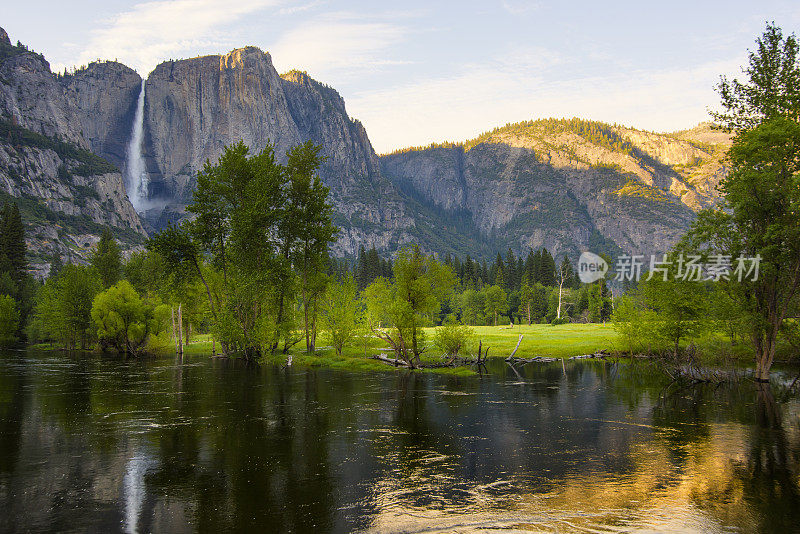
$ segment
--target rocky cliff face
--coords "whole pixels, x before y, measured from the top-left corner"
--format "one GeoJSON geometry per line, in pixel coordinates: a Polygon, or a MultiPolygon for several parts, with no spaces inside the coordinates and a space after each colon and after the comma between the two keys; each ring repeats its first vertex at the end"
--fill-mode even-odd
{"type": "Polygon", "coordinates": [[[78,114],[81,131],[91,151],[123,169],[126,163],[127,151],[136,104],[141,85],[141,77],[133,70],[119,62],[94,62],[92,64],[60,79],[67,105],[78,114]]]}
{"type": "Polygon", "coordinates": [[[122,176],[117,167],[91,151],[113,153],[115,118],[111,116],[116,108],[125,108],[124,96],[113,92],[114,83],[104,87],[101,76],[95,76],[96,85],[87,84],[88,73],[106,69],[103,65],[90,66],[86,71],[65,77],[54,76],[44,58],[24,47],[12,45],[5,31],[0,30],[0,202],[15,201],[20,207],[26,227],[30,263],[39,274],[46,274],[53,253],[59,254],[64,261],[85,261],[104,226],[110,226],[124,246],[134,246],[142,242],[145,232],[138,216],[127,198],[122,176]]]}
{"type": "Polygon", "coordinates": [[[509,246],[519,251],[544,246],[559,254],[591,249],[648,254],[666,251],[686,231],[697,210],[719,202],[715,187],[725,172],[720,159],[729,141],[717,137],[715,144],[699,140],[707,127],[674,135],[657,134],[585,121],[536,121],[501,128],[463,144],[401,151],[381,157],[382,171],[403,191],[446,212],[466,212],[481,235],[499,250],[509,246]]]}
{"type": "MultiPolygon", "coordinates": [[[[255,153],[272,142],[280,159],[291,146],[309,140],[321,145],[325,160],[319,174],[330,189],[336,223],[341,229],[333,254],[353,255],[362,244],[390,253],[409,242],[419,243],[426,251],[490,256],[509,247],[521,252],[544,245],[559,255],[587,249],[647,254],[666,250],[682,235],[699,209],[719,202],[715,187],[726,172],[721,160],[730,140],[705,126],[667,135],[585,121],[533,121],[500,128],[463,144],[404,150],[378,158],[361,123],[349,117],[340,94],[299,71],[278,75],[268,54],[251,46],[225,54],[161,63],[145,81],[143,153],[153,209],[143,215],[155,228],[182,216],[194,188],[194,176],[207,160],[215,162],[225,146],[241,140],[255,153]]],[[[0,199],[14,198],[23,205],[33,259],[43,264],[54,249],[64,256],[84,257],[102,225],[111,225],[120,239],[133,246],[146,235],[141,222],[127,198],[120,168],[124,169],[141,83],[138,73],[116,62],[98,62],[66,76],[53,76],[44,57],[12,44],[0,29],[0,199]]]]}
{"type": "MultiPolygon", "coordinates": [[[[408,214],[402,198],[391,184],[380,176],[378,161],[362,125],[348,117],[343,100],[334,90],[313,80],[303,73],[293,72],[280,77],[274,68],[268,54],[252,46],[218,56],[209,56],[160,64],[147,79],[145,105],[145,155],[151,183],[150,194],[154,200],[162,200],[169,204],[167,212],[173,216],[190,200],[196,174],[207,160],[215,162],[226,146],[241,140],[254,152],[273,142],[280,159],[289,148],[309,139],[319,144],[326,159],[319,173],[330,190],[337,221],[342,230],[334,251],[339,254],[353,254],[361,244],[393,249],[412,239],[413,220],[408,214]]],[[[156,226],[164,222],[157,211],[146,214],[156,226]]]]}

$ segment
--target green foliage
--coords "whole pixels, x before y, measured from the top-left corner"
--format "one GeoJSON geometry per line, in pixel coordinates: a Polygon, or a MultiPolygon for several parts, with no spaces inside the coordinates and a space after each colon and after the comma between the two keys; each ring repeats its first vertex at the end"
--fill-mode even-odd
{"type": "Polygon", "coordinates": [[[145,251],[138,251],[133,253],[123,267],[124,278],[128,280],[139,293],[145,295],[163,295],[165,289],[164,282],[169,276],[178,277],[179,273],[167,272],[167,264],[163,256],[154,250],[147,250],[145,251]]]}
{"type": "Polygon", "coordinates": [[[658,318],[655,312],[645,307],[639,298],[629,295],[625,295],[616,299],[612,319],[614,328],[620,335],[624,349],[631,353],[643,350],[649,344],[651,350],[656,334],[654,330],[658,318]]]}
{"type": "Polygon", "coordinates": [[[800,141],[800,60],[796,38],[792,35],[784,38],[780,29],[768,24],[765,33],[756,41],[757,49],[750,52],[748,66],[744,71],[748,78],[745,82],[722,80],[719,87],[724,112],[716,115],[726,128],[737,133],[728,154],[730,171],[719,186],[725,200],[725,210],[701,212],[686,241],[695,246],[706,246],[714,252],[733,257],[761,257],[759,278],[722,282],[726,289],[743,308],[756,354],[756,379],[767,380],[784,322],[793,311],[800,281],[800,141]]]}
{"type": "Polygon", "coordinates": [[[390,282],[380,278],[368,287],[366,292],[368,311],[373,321],[378,316],[394,329],[388,332],[379,328],[372,322],[373,332],[393,347],[399,357],[412,364],[426,348],[422,327],[430,323],[439,312],[442,306],[449,298],[455,284],[455,276],[451,268],[438,262],[435,258],[423,255],[419,248],[415,246],[403,249],[398,253],[394,266],[395,279],[390,282]]]}
{"type": "Polygon", "coordinates": [[[611,293],[606,284],[604,278],[589,285],[588,296],[588,321],[593,323],[604,322],[610,318],[612,312],[611,293]]]}
{"type": "Polygon", "coordinates": [[[495,327],[498,322],[498,315],[508,312],[508,300],[506,292],[501,287],[494,285],[485,289],[485,312],[488,317],[493,317],[495,327]]]}
{"type": "Polygon", "coordinates": [[[702,282],[682,279],[677,276],[677,259],[670,257],[673,262],[666,280],[658,276],[641,282],[637,290],[627,299],[618,300],[618,305],[624,307],[619,312],[615,311],[614,319],[615,327],[623,336],[632,350],[634,345],[633,334],[637,333],[650,344],[669,347],[677,358],[681,341],[694,341],[708,329],[709,291],[702,282]]]}
{"type": "Polygon", "coordinates": [[[122,266],[120,249],[109,228],[104,228],[101,234],[100,239],[93,253],[90,261],[92,265],[98,273],[104,288],[107,288],[115,284],[120,278],[122,266]]]}
{"type": "Polygon", "coordinates": [[[473,289],[466,289],[459,297],[459,305],[461,312],[462,321],[466,324],[471,325],[483,324],[484,320],[485,300],[485,293],[482,291],[476,291],[473,289]]]}
{"type": "Polygon", "coordinates": [[[256,358],[266,350],[274,352],[282,340],[284,351],[301,340],[296,335],[297,310],[295,304],[299,290],[308,351],[313,350],[319,297],[325,286],[324,273],[328,264],[327,249],[336,232],[327,198],[328,192],[316,173],[321,161],[318,148],[309,142],[288,151],[286,165],[278,164],[271,144],[250,158],[247,146],[240,142],[226,148],[214,166],[209,161],[197,176],[197,189],[187,210],[195,215],[193,220],[181,227],[170,227],[148,241],[148,249],[161,255],[169,272],[182,284],[199,281],[205,291],[213,329],[226,353],[240,352],[247,358],[256,358]]]}
{"type": "Polygon", "coordinates": [[[0,346],[11,344],[17,339],[16,335],[19,325],[19,313],[17,309],[15,300],[10,295],[0,295],[0,346]]]}
{"type": "Polygon", "coordinates": [[[391,260],[385,260],[379,256],[377,251],[373,246],[368,252],[361,246],[359,252],[355,268],[355,279],[359,288],[363,290],[366,287],[379,277],[392,278],[392,264],[391,260]]]}
{"type": "Polygon", "coordinates": [[[50,277],[39,289],[36,296],[33,320],[30,329],[32,338],[42,341],[57,342],[67,349],[86,348],[96,339],[96,330],[93,326],[91,316],[92,305],[94,298],[102,289],[102,283],[97,272],[84,266],[65,265],[58,274],[50,277]]]}
{"type": "Polygon", "coordinates": [[[19,285],[26,276],[26,248],[24,227],[17,203],[6,203],[0,215],[0,273],[7,272],[15,284],[19,285]]]}
{"type": "Polygon", "coordinates": [[[97,329],[97,336],[103,348],[112,347],[120,353],[129,354],[136,354],[147,340],[150,333],[157,325],[154,319],[154,307],[142,300],[131,284],[124,280],[98,294],[94,299],[91,311],[91,316],[97,329]]]}
{"type": "Polygon", "coordinates": [[[53,150],[62,159],[75,160],[78,164],[68,172],[75,175],[86,176],[120,172],[117,167],[101,157],[72,143],[40,134],[19,126],[7,118],[0,118],[0,138],[5,139],[10,146],[23,146],[35,148],[53,150]]]}
{"type": "Polygon", "coordinates": [[[333,282],[329,283],[320,303],[320,317],[322,325],[326,332],[331,344],[336,350],[337,354],[341,356],[343,347],[352,343],[358,335],[363,334],[364,305],[359,297],[357,287],[351,276],[340,282],[333,282]]]}
{"type": "Polygon", "coordinates": [[[327,280],[324,274],[324,268],[327,263],[329,243],[334,242],[338,229],[332,224],[332,208],[328,201],[329,189],[324,185],[316,172],[323,160],[319,154],[321,147],[307,142],[289,150],[287,154],[288,159],[285,170],[289,184],[283,223],[286,230],[284,234],[284,246],[288,246],[291,262],[298,274],[302,301],[304,326],[307,352],[313,352],[315,344],[317,300],[324,290],[327,280]]]}
{"type": "Polygon", "coordinates": [[[474,336],[474,330],[466,325],[460,324],[452,318],[441,326],[436,329],[433,339],[433,344],[441,350],[448,358],[455,359],[471,340],[474,336]]]}
{"type": "Polygon", "coordinates": [[[766,120],[781,117],[796,121],[799,117],[800,107],[800,64],[798,60],[798,43],[794,34],[784,37],[781,29],[773,24],[767,24],[765,31],[756,41],[757,49],[748,53],[748,66],[743,70],[749,80],[741,82],[737,79],[730,80],[722,75],[718,88],[724,112],[711,114],[730,131],[741,132],[753,129],[766,120]]]}

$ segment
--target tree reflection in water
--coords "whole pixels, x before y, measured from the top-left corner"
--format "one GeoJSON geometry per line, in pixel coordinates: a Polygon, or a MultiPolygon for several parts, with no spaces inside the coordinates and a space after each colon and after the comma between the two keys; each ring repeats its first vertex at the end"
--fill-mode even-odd
{"type": "Polygon", "coordinates": [[[371,374],[247,365],[234,361],[204,359],[140,361],[54,354],[0,354],[0,516],[0,531],[251,531],[416,531],[433,527],[464,531],[501,528],[556,530],[792,530],[800,520],[798,400],[746,382],[723,386],[669,387],[647,366],[578,361],[567,365],[526,365],[514,372],[492,362],[483,378],[456,378],[405,372],[371,374]]]}

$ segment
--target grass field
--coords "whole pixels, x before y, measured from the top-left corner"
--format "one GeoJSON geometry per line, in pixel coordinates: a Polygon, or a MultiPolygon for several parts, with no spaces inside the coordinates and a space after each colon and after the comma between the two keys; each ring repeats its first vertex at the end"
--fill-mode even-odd
{"type": "MultiPolygon", "coordinates": [[[[603,349],[617,350],[617,335],[611,325],[591,324],[567,324],[558,326],[542,325],[503,327],[485,326],[473,327],[476,335],[468,347],[468,353],[476,353],[479,340],[483,342],[483,348],[489,347],[489,358],[505,358],[513,351],[521,333],[524,337],[515,356],[526,358],[537,356],[564,357],[590,353],[603,349]]],[[[299,344],[291,352],[294,364],[341,369],[368,371],[392,371],[391,365],[369,358],[387,346],[377,338],[368,338],[344,349],[342,356],[338,356],[333,348],[322,346],[327,342],[323,333],[316,352],[311,356],[303,351],[304,345],[299,344]]],[[[210,336],[202,335],[194,338],[191,344],[185,347],[185,355],[211,355],[210,336]]],[[[424,371],[454,375],[473,375],[474,370],[464,367],[428,369],[424,371]]],[[[442,361],[441,353],[432,345],[422,358],[423,363],[437,363],[442,361]]],[[[161,340],[152,349],[161,354],[174,354],[174,344],[167,340],[161,340]]],[[[264,356],[264,362],[285,363],[286,354],[264,356]]],[[[425,336],[431,340],[436,328],[425,328],[425,336]]]]}
{"type": "MultiPolygon", "coordinates": [[[[489,347],[489,359],[505,359],[514,349],[521,333],[524,337],[515,356],[522,358],[541,356],[564,358],[605,350],[612,352],[624,350],[624,344],[611,324],[569,324],[554,326],[545,323],[528,326],[482,326],[472,327],[476,335],[467,347],[467,354],[476,355],[479,340],[483,342],[483,348],[489,347]]],[[[290,353],[296,365],[363,371],[394,371],[390,365],[370,358],[376,353],[391,354],[380,349],[386,349],[386,344],[375,337],[364,338],[344,349],[340,357],[332,347],[326,347],[327,341],[323,332],[318,341],[318,348],[313,355],[304,353],[304,344],[299,342],[290,353]]],[[[726,336],[718,332],[709,332],[694,341],[700,361],[708,365],[728,364],[732,362],[746,366],[751,365],[753,360],[753,349],[744,339],[733,345],[726,336]]],[[[197,335],[185,349],[185,354],[191,356],[211,356],[212,344],[209,335],[197,335]]],[[[147,352],[160,356],[175,355],[175,343],[165,333],[152,340],[147,352]]],[[[471,367],[427,369],[423,371],[455,375],[468,375],[475,374],[471,367]]],[[[422,356],[423,363],[442,363],[442,355],[436,347],[431,346],[422,356]]],[[[781,346],[776,361],[797,358],[794,349],[781,346]]],[[[286,354],[263,356],[264,363],[286,363],[286,354]]],[[[429,342],[433,337],[436,328],[425,328],[424,333],[429,342]]],[[[38,345],[33,348],[52,349],[51,345],[38,345]]]]}

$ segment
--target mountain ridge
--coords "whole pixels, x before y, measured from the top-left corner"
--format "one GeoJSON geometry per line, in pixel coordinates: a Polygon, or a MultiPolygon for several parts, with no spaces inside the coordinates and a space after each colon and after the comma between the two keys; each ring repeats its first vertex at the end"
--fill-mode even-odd
{"type": "MultiPolygon", "coordinates": [[[[194,186],[194,176],[206,161],[215,161],[225,145],[242,139],[255,152],[271,142],[280,160],[290,146],[309,140],[322,145],[325,159],[319,173],[331,192],[335,223],[342,229],[332,254],[352,257],[362,245],[390,254],[405,244],[417,242],[428,252],[490,257],[510,247],[518,253],[544,245],[558,255],[593,248],[614,252],[664,252],[689,225],[698,209],[718,205],[716,186],[726,171],[721,159],[729,139],[703,125],[668,135],[580,119],[541,119],[505,125],[466,141],[403,149],[376,155],[363,124],[347,114],[345,101],[335,89],[296,69],[279,75],[269,53],[250,45],[225,53],[161,62],[145,79],[143,156],[148,175],[150,199],[160,207],[143,214],[144,224],[128,202],[121,172],[127,165],[127,150],[142,79],[133,69],[114,61],[94,62],[67,75],[52,74],[43,56],[11,45],[6,33],[0,29],[0,111],[5,119],[44,137],[62,140],[106,160],[115,172],[76,180],[74,169],[86,169],[80,161],[61,158],[45,172],[28,172],[26,190],[13,186],[14,166],[0,157],[0,189],[7,198],[27,196],[58,214],[87,217],[95,224],[111,224],[134,246],[152,229],[183,217],[194,186]]],[[[84,246],[75,247],[74,228],[32,243],[33,255],[42,262],[47,246],[85,258],[84,246]]],[[[0,139],[0,149],[9,154],[20,148],[0,139]]],[[[32,234],[42,233],[42,223],[30,223],[32,234]]]]}

